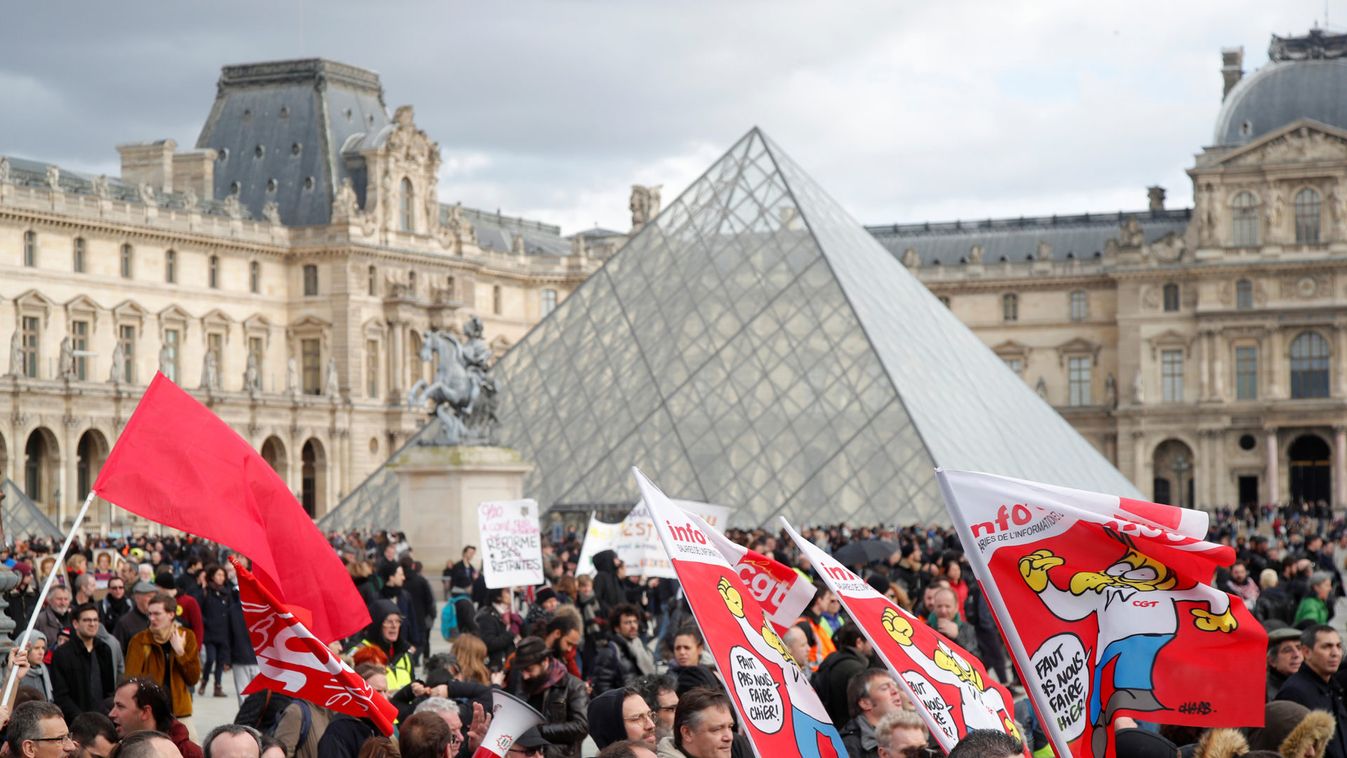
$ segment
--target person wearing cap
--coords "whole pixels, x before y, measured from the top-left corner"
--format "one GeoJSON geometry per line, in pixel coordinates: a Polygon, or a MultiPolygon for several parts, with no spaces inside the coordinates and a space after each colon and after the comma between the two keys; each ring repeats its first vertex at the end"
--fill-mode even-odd
{"type": "Polygon", "coordinates": [[[1300,704],[1283,699],[1266,703],[1263,727],[1249,728],[1247,735],[1249,746],[1252,750],[1272,751],[1287,758],[1316,758],[1325,754],[1325,746],[1333,734],[1335,727],[1332,715],[1322,710],[1311,710],[1300,704]]]}
{"type": "Polygon", "coordinates": [[[133,603],[133,608],[121,616],[113,630],[113,634],[125,654],[130,639],[149,627],[148,609],[150,601],[157,593],[157,588],[151,582],[140,580],[134,583],[131,588],[133,603]]]}
{"type": "Polygon", "coordinates": [[[1336,676],[1341,664],[1343,651],[1340,634],[1329,625],[1314,625],[1302,632],[1301,643],[1304,660],[1299,670],[1289,677],[1277,694],[1276,699],[1292,701],[1312,710],[1325,710],[1338,725],[1330,737],[1325,754],[1331,758],[1347,758],[1347,732],[1343,731],[1347,723],[1347,706],[1344,702],[1344,692],[1336,676]]]}
{"type": "Polygon", "coordinates": [[[1274,621],[1268,621],[1267,674],[1265,700],[1271,701],[1289,677],[1299,670],[1304,659],[1300,643],[1301,632],[1294,628],[1283,626],[1273,627],[1274,621]]]}
{"type": "Polygon", "coordinates": [[[5,598],[8,604],[5,612],[14,622],[17,628],[25,628],[29,619],[36,610],[36,592],[33,586],[33,571],[31,565],[24,561],[18,561],[13,567],[14,572],[19,575],[19,582],[10,592],[6,593],[5,598]]]}
{"type": "Polygon", "coordinates": [[[535,727],[524,731],[510,746],[506,754],[506,758],[532,758],[545,755],[551,755],[550,750],[554,745],[544,738],[539,728],[535,727]]]}
{"type": "Polygon", "coordinates": [[[546,720],[538,729],[539,734],[554,747],[548,751],[549,758],[580,758],[582,741],[589,732],[587,714],[589,699],[584,682],[570,674],[562,663],[555,659],[541,638],[530,636],[521,640],[508,666],[507,690],[540,712],[546,720]]]}
{"type": "Polygon", "coordinates": [[[1331,614],[1328,603],[1332,590],[1332,578],[1328,572],[1319,571],[1312,574],[1309,581],[1310,592],[1304,596],[1297,608],[1293,625],[1298,625],[1303,621],[1308,619],[1315,624],[1327,624],[1331,614]]]}
{"type": "Polygon", "coordinates": [[[1128,756],[1128,758],[1178,758],[1180,754],[1178,746],[1173,742],[1160,734],[1139,728],[1133,727],[1117,729],[1114,736],[1115,754],[1119,756],[1128,756]]]}
{"type": "Polygon", "coordinates": [[[9,667],[18,669],[18,678],[15,686],[21,687],[25,686],[30,687],[42,693],[44,699],[51,701],[53,692],[53,687],[49,671],[44,662],[48,646],[48,640],[42,632],[35,629],[24,634],[20,634],[10,652],[9,667]]]}

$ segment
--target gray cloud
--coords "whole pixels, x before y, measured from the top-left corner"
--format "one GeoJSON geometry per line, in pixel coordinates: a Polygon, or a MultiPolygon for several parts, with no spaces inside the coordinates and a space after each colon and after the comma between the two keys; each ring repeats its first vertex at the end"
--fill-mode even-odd
{"type": "Polygon", "coordinates": [[[1269,32],[1303,32],[1323,13],[1318,2],[1137,2],[1110,8],[1053,0],[1028,4],[847,2],[642,3],[571,0],[501,3],[248,2],[223,6],[198,2],[36,3],[10,15],[0,81],[8,105],[0,111],[0,150],[85,170],[116,171],[116,143],[171,137],[192,146],[210,106],[220,65],[320,55],[380,71],[390,106],[414,103],[418,121],[446,151],[441,197],[561,223],[570,231],[595,223],[623,229],[630,183],[661,183],[670,198],[751,125],[760,125],[861,220],[869,223],[1141,208],[1148,183],[1168,186],[1175,205],[1186,202],[1190,192],[1184,170],[1207,139],[1220,101],[1219,49],[1244,44],[1248,69],[1261,63],[1269,32]]]}

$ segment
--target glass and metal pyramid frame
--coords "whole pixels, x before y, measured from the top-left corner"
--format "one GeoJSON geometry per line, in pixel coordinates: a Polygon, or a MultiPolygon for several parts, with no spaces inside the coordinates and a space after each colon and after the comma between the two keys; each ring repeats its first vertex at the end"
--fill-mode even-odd
{"type": "Polygon", "coordinates": [[[0,489],[5,494],[3,506],[0,510],[0,517],[3,521],[5,539],[10,542],[37,537],[44,537],[50,539],[62,539],[65,535],[47,516],[41,507],[32,500],[11,480],[7,478],[0,480],[0,489]]]}

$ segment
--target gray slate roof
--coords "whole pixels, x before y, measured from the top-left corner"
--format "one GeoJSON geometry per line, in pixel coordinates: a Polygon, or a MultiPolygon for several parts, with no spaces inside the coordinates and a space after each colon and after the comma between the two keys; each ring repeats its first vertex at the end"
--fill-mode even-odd
{"type": "Polygon", "coordinates": [[[1233,146],[1246,144],[1281,127],[1303,118],[1307,118],[1340,128],[1347,128],[1347,59],[1301,60],[1272,62],[1240,81],[1228,94],[1217,117],[1213,141],[1214,145],[1233,146]]]}
{"type": "MultiPolygon", "coordinates": [[[[65,169],[56,164],[12,156],[2,156],[10,162],[10,182],[17,186],[47,188],[47,167],[55,166],[59,171],[59,186],[63,192],[73,195],[95,196],[94,175],[65,169]]],[[[137,186],[127,183],[116,177],[105,177],[108,185],[107,196],[111,200],[140,205],[146,204],[137,186]]],[[[150,203],[159,208],[181,209],[186,207],[186,195],[181,192],[166,193],[155,192],[150,203]]],[[[204,215],[227,216],[223,201],[197,198],[197,210],[204,215]]]]}
{"type": "Polygon", "coordinates": [[[1041,241],[1052,246],[1052,257],[1057,260],[1091,260],[1101,255],[1106,242],[1118,236],[1121,224],[1129,217],[1135,217],[1142,226],[1147,242],[1152,242],[1171,232],[1182,234],[1191,216],[1190,208],[1155,212],[1146,211],[987,220],[869,226],[865,227],[883,246],[900,258],[909,247],[916,251],[923,265],[961,265],[975,243],[984,247],[983,265],[1005,262],[1023,262],[1034,257],[1041,241]]]}

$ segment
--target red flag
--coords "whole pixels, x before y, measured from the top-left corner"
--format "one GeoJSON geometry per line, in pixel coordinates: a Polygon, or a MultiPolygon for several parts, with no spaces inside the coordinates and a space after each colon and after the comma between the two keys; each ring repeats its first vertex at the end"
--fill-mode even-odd
{"type": "Polygon", "coordinates": [[[1208,585],[1216,568],[1233,562],[1233,549],[1205,541],[1207,518],[1205,513],[1037,483],[962,471],[938,471],[943,494],[970,561],[998,619],[1039,717],[1059,755],[1100,756],[1112,753],[1108,733],[1115,717],[1124,715],[1151,722],[1207,727],[1236,727],[1262,724],[1266,634],[1239,599],[1208,585]]]}
{"type": "Polygon", "coordinates": [[[699,524],[718,550],[738,573],[739,577],[774,625],[778,634],[782,634],[799,619],[815,595],[815,588],[808,578],[776,560],[732,542],[698,515],[699,524]]]}
{"type": "Polygon", "coordinates": [[[829,555],[802,537],[782,518],[787,532],[872,645],[875,651],[916,705],[918,713],[947,753],[970,731],[983,728],[1002,731],[1022,740],[1014,721],[1014,703],[1009,691],[989,677],[984,665],[974,656],[891,601],[829,555]]]}
{"type": "Polygon", "coordinates": [[[397,710],[383,695],[372,690],[370,686],[316,637],[242,565],[231,557],[237,572],[243,615],[258,662],[259,672],[242,693],[247,694],[267,689],[311,702],[325,708],[359,718],[368,718],[386,735],[392,735],[397,710]]]}
{"type": "Polygon", "coordinates": [[[322,640],[331,641],[351,635],[369,624],[369,612],[336,554],[282,480],[260,456],[224,422],[161,374],[156,375],[122,432],[94,484],[93,491],[110,502],[156,522],[210,539],[249,557],[259,577],[274,596],[313,613],[313,632],[322,640]]]}

